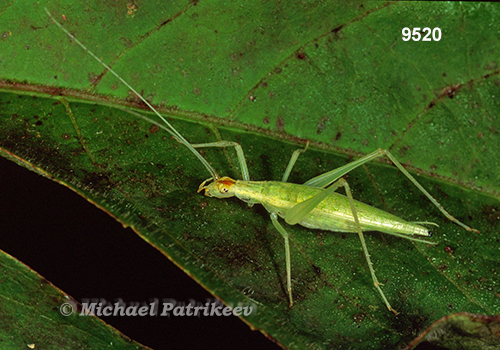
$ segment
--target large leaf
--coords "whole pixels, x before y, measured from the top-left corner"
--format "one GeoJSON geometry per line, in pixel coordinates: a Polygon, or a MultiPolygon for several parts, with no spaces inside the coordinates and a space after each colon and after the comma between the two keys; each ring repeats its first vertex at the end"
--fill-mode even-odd
{"type": "MultiPolygon", "coordinates": [[[[283,243],[262,207],[249,211],[242,202],[209,200],[196,193],[197,185],[208,176],[188,151],[152,126],[120,110],[76,101],[77,96],[92,102],[141,107],[129,92],[53,26],[41,9],[27,2],[8,6],[0,18],[4,30],[0,63],[3,86],[1,144],[5,155],[68,186],[130,226],[226,303],[255,303],[259,310],[245,320],[290,348],[349,345],[353,348],[370,348],[407,343],[413,336],[445,314],[460,311],[489,314],[498,313],[498,250],[497,227],[499,163],[494,161],[499,123],[493,116],[498,114],[498,38],[491,25],[498,19],[498,6],[482,4],[377,3],[277,5],[245,2],[244,6],[216,3],[151,4],[111,9],[101,4],[48,6],[59,19],[66,18],[65,26],[172,118],[176,128],[192,142],[209,142],[217,139],[216,129],[200,121],[217,125],[222,139],[240,141],[245,150],[253,179],[279,179],[295,146],[279,140],[311,139],[313,147],[300,158],[291,180],[298,183],[349,161],[332,150],[361,155],[381,146],[390,149],[413,170],[433,176],[418,178],[456,217],[483,232],[479,235],[469,233],[448,222],[396,169],[374,163],[347,176],[356,198],[410,220],[438,222],[436,248],[375,234],[368,236],[369,249],[389,300],[401,314],[397,319],[385,309],[372,285],[356,236],[286,227],[292,236],[293,283],[296,305],[289,311],[286,300],[283,243]],[[444,36],[440,42],[403,42],[400,37],[403,26],[441,27],[444,36]],[[57,102],[45,93],[66,96],[57,102]]],[[[239,173],[221,151],[206,149],[203,153],[219,172],[236,177],[239,173]]]]}

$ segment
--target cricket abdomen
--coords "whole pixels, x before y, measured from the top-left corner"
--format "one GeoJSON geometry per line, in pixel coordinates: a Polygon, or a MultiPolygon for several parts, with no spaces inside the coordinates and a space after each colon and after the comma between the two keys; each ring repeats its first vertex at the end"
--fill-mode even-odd
{"type": "MultiPolygon", "coordinates": [[[[347,197],[341,194],[333,193],[329,196],[297,223],[302,226],[310,228],[342,232],[357,232],[350,206],[347,197]]],[[[288,210],[297,204],[312,197],[324,189],[289,183],[277,182],[259,182],[260,192],[259,198],[255,197],[255,202],[260,203],[270,212],[274,212],[283,218],[286,216],[288,210]]],[[[430,236],[428,230],[422,226],[408,222],[384,211],[358,201],[354,201],[361,227],[365,231],[378,231],[388,233],[398,233],[410,235],[417,235],[430,236]]]]}

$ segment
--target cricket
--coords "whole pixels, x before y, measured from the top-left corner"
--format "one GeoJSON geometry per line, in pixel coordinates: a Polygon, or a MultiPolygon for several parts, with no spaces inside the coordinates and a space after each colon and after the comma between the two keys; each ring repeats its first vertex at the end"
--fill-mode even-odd
{"type": "Polygon", "coordinates": [[[479,233],[479,231],[466,225],[447,212],[426,189],[421,186],[417,181],[388,150],[379,149],[359,159],[315,177],[302,184],[295,184],[287,182],[290,174],[300,154],[306,151],[309,144],[293,153],[281,181],[251,181],[248,168],[242,147],[236,142],[226,141],[198,144],[193,144],[186,140],[147,100],[57,21],[45,7],[46,14],[65,34],[134,93],[160,120],[155,120],[134,112],[129,112],[163,129],[191,151],[209,173],[210,177],[199,185],[198,192],[204,192],[207,197],[224,198],[235,197],[245,202],[250,206],[260,204],[267,210],[274,226],[284,240],[286,271],[286,289],[288,296],[289,307],[293,307],[292,281],[291,283],[292,269],[289,235],[279,218],[283,219],[288,225],[300,225],[307,228],[327,231],[357,233],[375,287],[388,310],[398,315],[385,295],[377,278],[363,234],[364,231],[377,231],[415,241],[433,245],[438,244],[421,238],[432,235],[424,225],[435,224],[427,222],[408,222],[389,213],[358,201],[354,200],[349,185],[343,176],[358,167],[377,158],[385,156],[417,187],[444,216],[467,231],[479,233]],[[236,152],[243,180],[235,180],[229,177],[219,175],[208,162],[196,149],[206,147],[234,147],[236,152]],[[341,187],[345,189],[346,196],[336,192],[341,187]]]}

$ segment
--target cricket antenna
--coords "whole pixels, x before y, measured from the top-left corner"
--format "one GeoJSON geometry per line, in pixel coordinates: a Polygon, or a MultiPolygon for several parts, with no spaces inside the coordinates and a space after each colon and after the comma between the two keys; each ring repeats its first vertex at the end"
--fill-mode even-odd
{"type": "MultiPolygon", "coordinates": [[[[141,95],[128,83],[122,78],[110,67],[99,58],[72,34],[59,23],[53,16],[46,7],[43,8],[52,21],[69,37],[73,40],[85,51],[124,84],[128,88],[158,116],[165,125],[163,126],[157,123],[155,123],[170,134],[178,141],[188,148],[201,162],[210,173],[214,180],[219,178],[219,176],[208,162],[203,157],[163,116],[141,95]]],[[[142,119],[147,120],[149,119],[142,116],[141,116],[142,119]]]]}

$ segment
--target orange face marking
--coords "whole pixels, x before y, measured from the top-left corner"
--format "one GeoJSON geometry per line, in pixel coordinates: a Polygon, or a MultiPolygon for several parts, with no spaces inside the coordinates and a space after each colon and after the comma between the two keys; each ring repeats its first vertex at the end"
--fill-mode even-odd
{"type": "Polygon", "coordinates": [[[228,177],[224,177],[219,180],[218,179],[218,183],[222,184],[222,185],[230,187],[230,186],[234,185],[235,182],[236,181],[228,177]]]}

